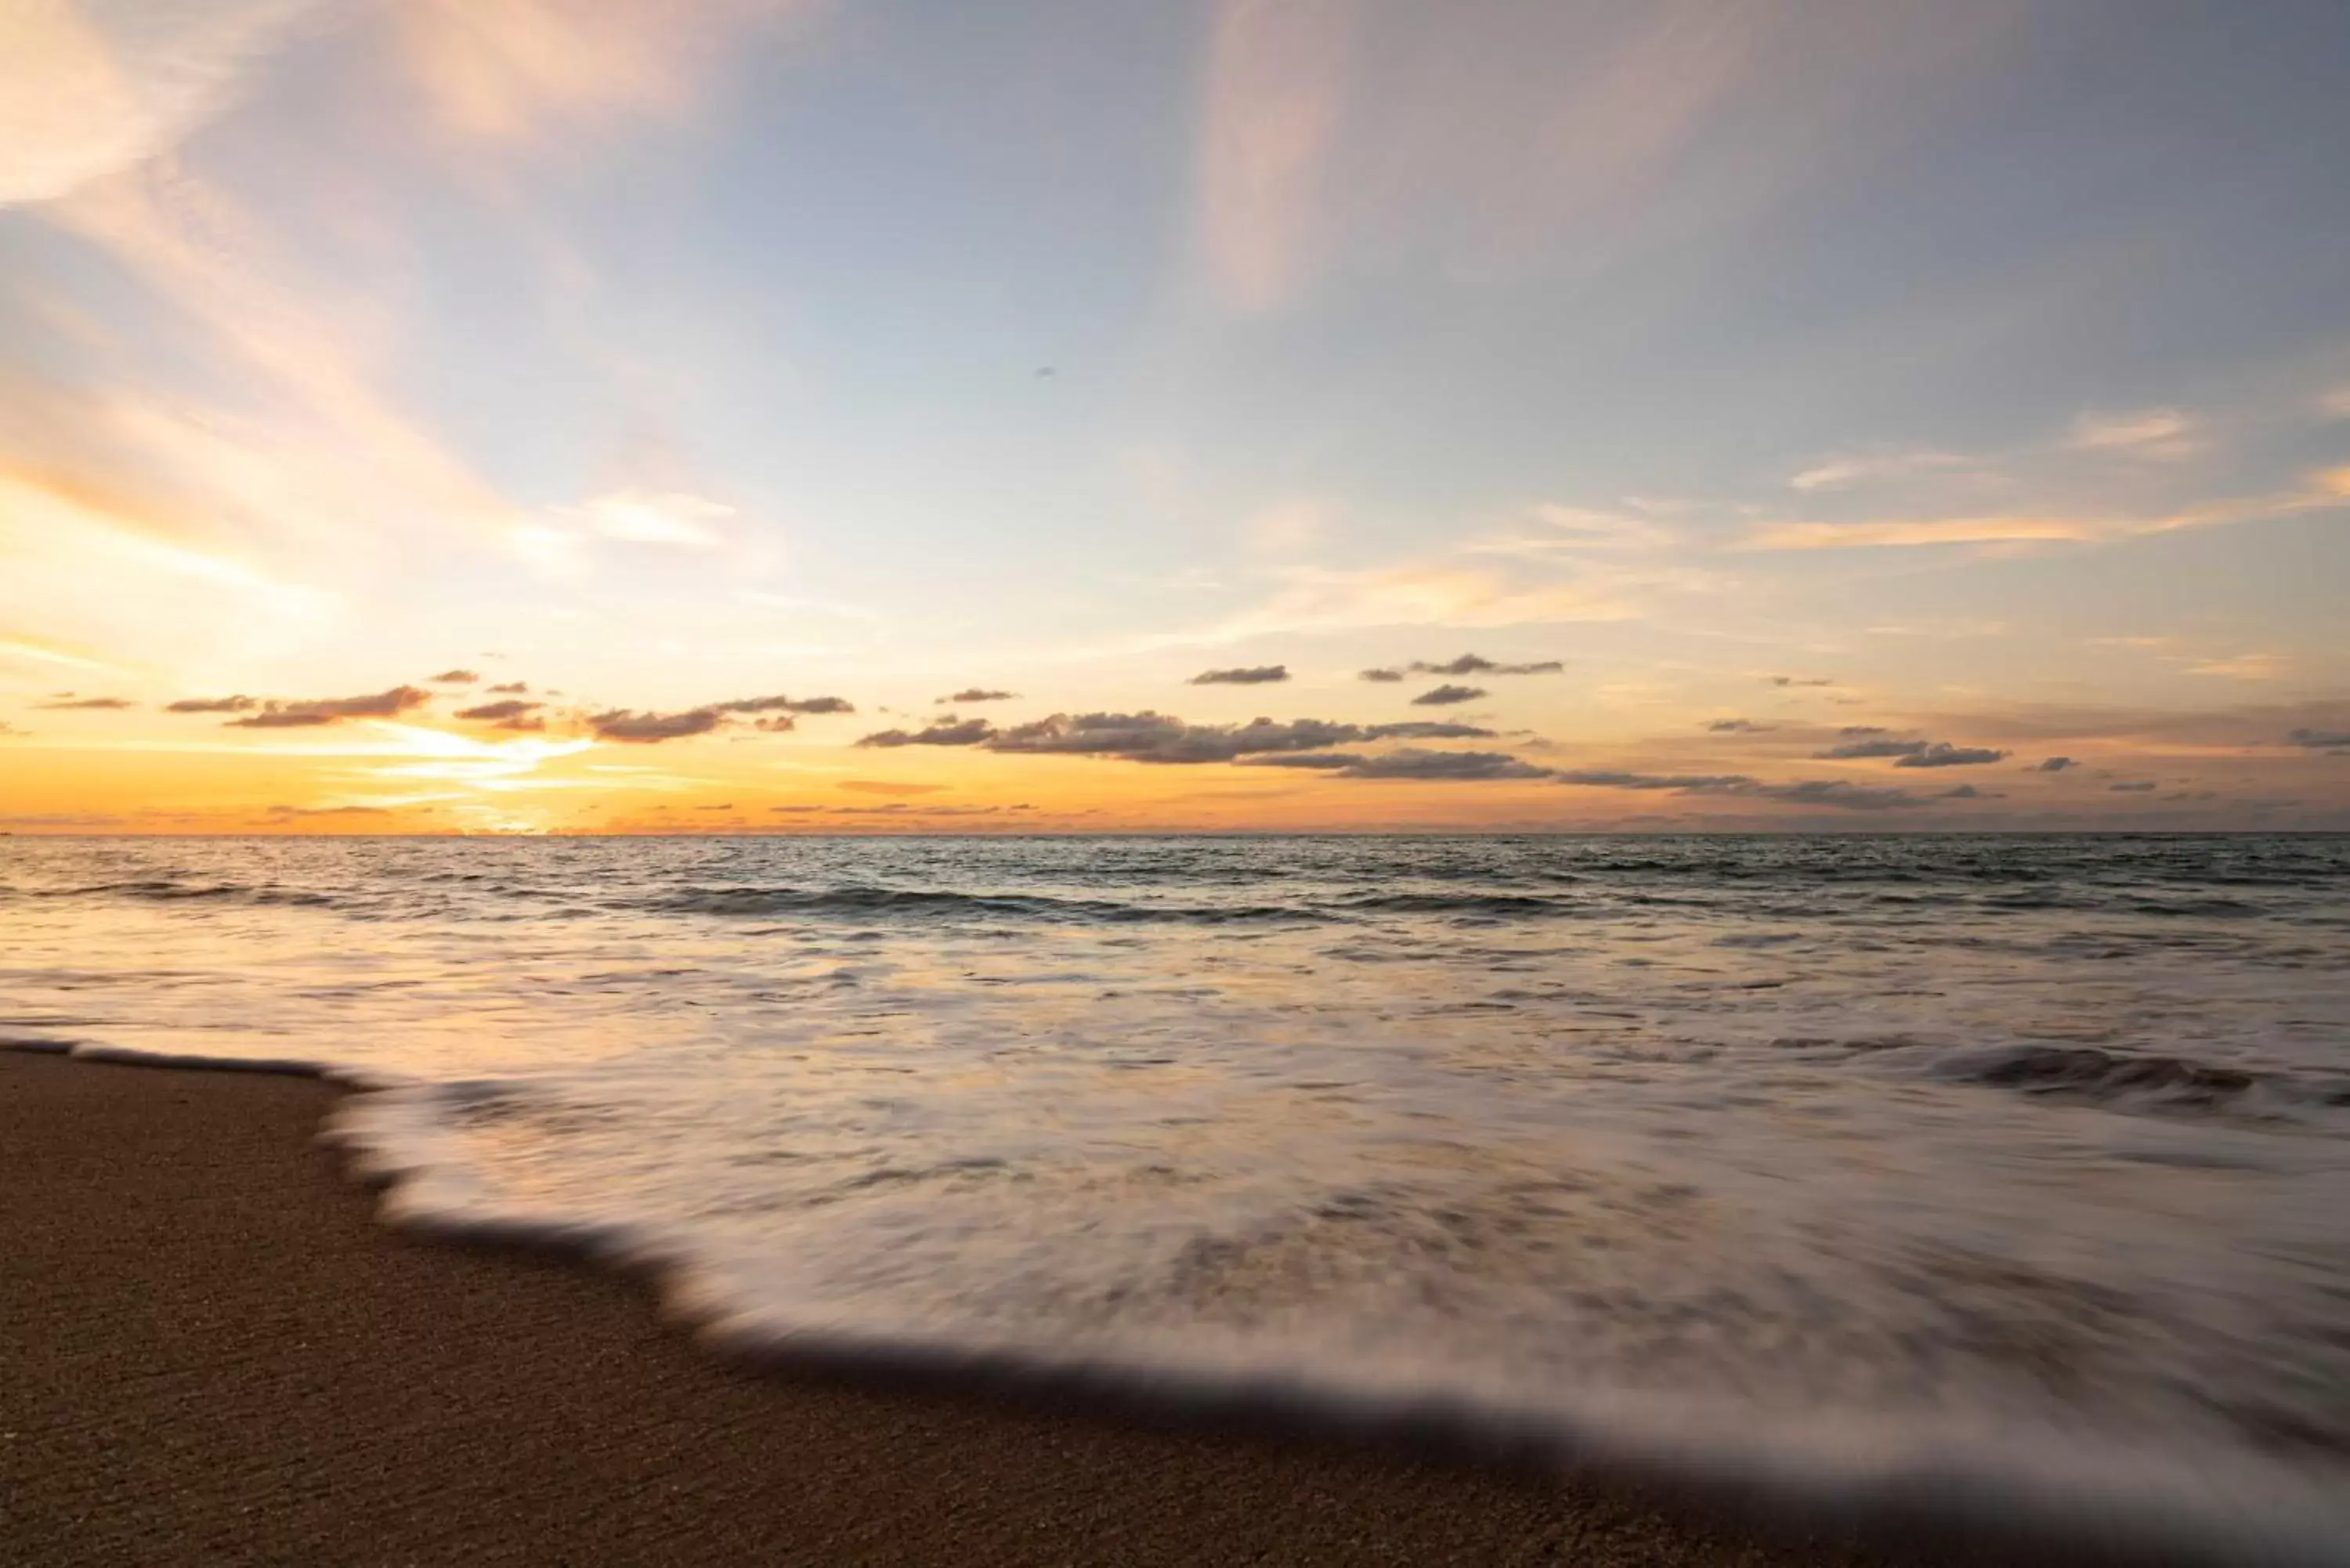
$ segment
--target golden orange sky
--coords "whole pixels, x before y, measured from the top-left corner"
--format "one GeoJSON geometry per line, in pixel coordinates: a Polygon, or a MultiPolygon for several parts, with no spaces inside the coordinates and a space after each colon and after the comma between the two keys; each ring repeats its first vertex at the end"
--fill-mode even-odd
{"type": "Polygon", "coordinates": [[[960,8],[799,0],[40,1],[0,19],[0,832],[262,833],[2350,828],[2350,187],[2312,153],[2350,112],[2308,78],[2339,13],[2282,5],[2230,27],[2075,6],[1388,6],[1349,0],[960,8]],[[2045,67],[2065,49],[2111,63],[2092,104],[2045,67]]]}

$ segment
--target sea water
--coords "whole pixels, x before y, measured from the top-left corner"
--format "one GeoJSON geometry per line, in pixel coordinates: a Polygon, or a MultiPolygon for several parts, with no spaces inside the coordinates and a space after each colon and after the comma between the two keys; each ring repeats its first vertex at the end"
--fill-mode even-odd
{"type": "Polygon", "coordinates": [[[1133,1395],[1263,1397],[1364,1420],[1435,1412],[1460,1429],[1829,1494],[1909,1489],[1980,1509],[2138,1522],[2248,1555],[2324,1561],[2350,1543],[2350,837],[2226,836],[899,838],[9,840],[0,846],[0,1038],[192,1058],[322,1064],[383,1088],[348,1104],[339,1131],[394,1187],[387,1211],[404,1222],[555,1236],[658,1262],[704,1331],[728,1342],[1085,1376],[1133,1395]]]}

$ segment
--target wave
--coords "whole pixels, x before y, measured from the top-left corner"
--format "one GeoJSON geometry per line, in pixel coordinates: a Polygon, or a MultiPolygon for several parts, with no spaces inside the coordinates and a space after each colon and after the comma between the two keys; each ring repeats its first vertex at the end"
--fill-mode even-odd
{"type": "Polygon", "coordinates": [[[330,895],[302,889],[221,882],[192,883],[162,878],[143,878],[68,887],[0,889],[13,896],[32,898],[72,898],[113,897],[142,901],[178,902],[194,900],[220,900],[265,905],[328,906],[337,902],[330,895]]]}
{"type": "Polygon", "coordinates": [[[826,915],[1005,919],[1066,922],[1131,923],[1159,921],[1205,924],[1312,920],[1318,917],[1312,909],[1283,905],[1166,904],[1009,893],[973,893],[854,885],[830,888],[691,887],[646,898],[608,900],[607,909],[737,916],[826,915]]]}
{"type": "Polygon", "coordinates": [[[2059,1432],[1931,1432],[1900,1420],[1791,1420],[1712,1401],[1592,1389],[1566,1403],[1529,1404],[1503,1393],[1342,1370],[1306,1370],[1293,1357],[1248,1361],[1186,1354],[1080,1353],[1007,1339],[920,1329],[879,1334],[798,1320],[775,1303],[746,1299],[681,1235],[620,1220],[499,1211],[453,1157],[453,1131],[528,1089],[494,1080],[428,1083],[352,1072],[328,1061],[171,1055],[50,1036],[11,1036],[0,1047],[151,1066],[255,1071],[328,1079],[359,1090],[331,1113],[320,1140],[343,1150],[350,1175],[380,1189],[380,1218],[392,1228],[469,1245],[525,1251],[642,1275],[653,1282],[664,1310],[710,1352],[740,1361],[948,1392],[1066,1401],[1146,1417],[1382,1445],[1550,1475],[1570,1468],[1659,1484],[1817,1529],[1857,1531],[2002,1554],[1990,1560],[2097,1561],[2208,1568],[2254,1563],[2286,1568],[2337,1563],[2350,1527],[2334,1474],[2245,1455],[2183,1455],[2099,1446],[2059,1432]]]}
{"type": "Polygon", "coordinates": [[[1932,1075],[1945,1079],[2014,1089],[2035,1096],[2070,1098],[2117,1107],[2178,1113],[2259,1111],[2290,1105],[2350,1106],[2350,1080],[2323,1078],[2200,1062],[2182,1056],[2117,1052],[2089,1046],[2029,1044],[1965,1049],[1938,1057],[1932,1075]]]}

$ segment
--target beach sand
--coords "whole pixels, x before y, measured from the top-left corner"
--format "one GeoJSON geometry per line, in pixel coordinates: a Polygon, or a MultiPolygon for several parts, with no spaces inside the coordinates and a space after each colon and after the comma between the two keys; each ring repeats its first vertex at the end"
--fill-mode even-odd
{"type": "Polygon", "coordinates": [[[0,1051],[0,1563],[1337,1563],[1812,1564],[1908,1562],[1835,1539],[1806,1539],[1609,1480],[1511,1474],[1247,1431],[1170,1428],[1076,1409],[723,1364],[658,1317],[643,1283],[565,1263],[400,1236],[372,1220],[372,1201],[313,1136],[339,1090],[303,1078],[106,1065],[0,1051]]]}

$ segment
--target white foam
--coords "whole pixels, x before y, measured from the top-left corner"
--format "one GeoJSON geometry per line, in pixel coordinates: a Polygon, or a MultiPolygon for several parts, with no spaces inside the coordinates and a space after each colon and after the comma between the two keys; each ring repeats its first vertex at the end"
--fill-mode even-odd
{"type": "Polygon", "coordinates": [[[502,1080],[422,1081],[316,1060],[180,1054],[47,1038],[12,1038],[0,1046],[151,1067],[259,1072],[326,1079],[360,1091],[336,1106],[319,1137],[346,1152],[352,1175],[381,1187],[380,1218],[397,1229],[471,1243],[545,1251],[653,1276],[661,1308],[716,1355],[983,1387],[1042,1390],[1172,1415],[1256,1421],[1353,1438],[1381,1438],[1563,1467],[1598,1465],[1697,1483],[1711,1494],[1856,1521],[1911,1521],[2070,1551],[2121,1552],[2147,1561],[2272,1564],[2285,1568],[2342,1563],[2350,1524],[2336,1475],[2221,1456],[2128,1450],[2044,1432],[1939,1430],[1892,1420],[1797,1420],[1720,1401],[1592,1387],[1569,1399],[1529,1403],[1501,1389],[1464,1387],[1404,1365],[1332,1364],[1301,1343],[1246,1353],[1179,1334],[1152,1348],[1053,1345],[984,1329],[944,1332],[911,1320],[881,1333],[846,1324],[775,1286],[777,1275],[701,1245],[688,1231],[629,1220],[506,1208],[464,1160],[460,1117],[528,1087],[502,1080]]]}

